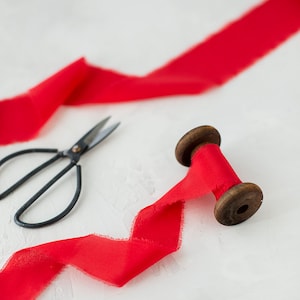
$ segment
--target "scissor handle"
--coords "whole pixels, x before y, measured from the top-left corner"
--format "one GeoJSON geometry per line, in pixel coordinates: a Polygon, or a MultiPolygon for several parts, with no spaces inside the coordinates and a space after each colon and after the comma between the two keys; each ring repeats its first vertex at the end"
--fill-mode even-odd
{"type": "Polygon", "coordinates": [[[57,149],[49,148],[30,148],[28,149],[27,149],[15,152],[8,155],[0,160],[0,166],[4,164],[6,162],[16,157],[24,154],[33,153],[57,153],[58,151],[57,149]]]}
{"type": "Polygon", "coordinates": [[[81,166],[76,164],[76,162],[72,161],[69,164],[46,184],[34,195],[17,211],[14,217],[15,223],[20,226],[27,228],[38,228],[46,226],[54,223],[58,221],[67,215],[72,209],[75,205],[79,197],[81,190],[81,182],[82,184],[81,175],[81,166]],[[28,210],[33,203],[38,200],[40,196],[44,194],[48,189],[62,177],[71,170],[76,165],[77,183],[76,189],[72,199],[68,206],[58,215],[45,221],[34,223],[28,223],[21,220],[20,218],[25,211],[28,210]]]}
{"type": "Polygon", "coordinates": [[[29,148],[31,149],[27,149],[15,152],[7,156],[0,160],[0,167],[6,163],[7,162],[18,156],[31,153],[57,153],[57,154],[39,166],[34,169],[23,177],[3,192],[0,195],[0,200],[4,198],[14,191],[32,177],[62,157],[62,154],[57,149],[47,148],[29,148]]]}

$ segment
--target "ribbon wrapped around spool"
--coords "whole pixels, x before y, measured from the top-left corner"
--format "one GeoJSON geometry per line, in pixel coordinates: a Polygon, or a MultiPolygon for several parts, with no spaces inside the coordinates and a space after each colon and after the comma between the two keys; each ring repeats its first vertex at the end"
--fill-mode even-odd
{"type": "Polygon", "coordinates": [[[179,141],[176,147],[175,154],[178,161],[185,166],[190,166],[193,155],[198,156],[197,160],[201,161],[202,167],[202,180],[207,184],[214,194],[217,200],[214,211],[217,221],[224,225],[234,225],[242,222],[248,219],[258,210],[261,205],[263,197],[262,191],[256,184],[250,183],[242,183],[220,150],[221,137],[218,131],[213,126],[201,126],[193,129],[186,133],[179,141]]]}
{"type": "Polygon", "coordinates": [[[220,150],[220,136],[217,130],[210,126],[200,126],[190,131],[179,140],[175,152],[178,161],[186,166],[190,166],[186,176],[157,201],[141,210],[136,217],[133,224],[130,237],[126,239],[115,239],[93,234],[81,237],[56,241],[21,250],[13,254],[0,273],[0,281],[1,299],[5,300],[16,299],[35,299],[67,265],[73,266],[91,276],[113,285],[121,286],[169,254],[179,249],[183,219],[184,202],[199,198],[212,191],[216,197],[215,214],[217,220],[221,223],[227,225],[233,225],[245,221],[254,214],[261,205],[263,196],[260,188],[252,183],[242,183],[220,150]]]}

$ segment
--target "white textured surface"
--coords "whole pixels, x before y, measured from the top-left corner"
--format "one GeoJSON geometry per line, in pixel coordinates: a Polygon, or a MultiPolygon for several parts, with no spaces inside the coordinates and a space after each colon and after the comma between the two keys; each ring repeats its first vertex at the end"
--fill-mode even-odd
{"type": "MultiPolygon", "coordinates": [[[[113,120],[122,122],[122,126],[102,145],[82,159],[84,188],[79,204],[72,214],[56,225],[37,230],[22,229],[13,224],[13,213],[40,182],[35,181],[0,203],[0,265],[2,266],[12,253],[22,248],[54,240],[96,233],[117,237],[127,237],[134,217],[139,210],[157,199],[185,176],[186,169],[178,164],[174,157],[174,149],[178,140],[185,132],[198,125],[210,124],[218,128],[222,136],[222,149],[242,180],[256,182],[264,190],[264,205],[252,219],[236,227],[225,227],[218,224],[213,217],[214,200],[208,197],[202,201],[187,203],[182,248],[166,258],[121,288],[110,287],[71,268],[66,269],[42,295],[39,299],[119,299],[230,300],[299,299],[300,249],[299,153],[300,103],[300,35],[298,34],[266,57],[224,86],[202,95],[172,97],[150,101],[110,105],[87,106],[78,108],[61,108],[44,128],[38,138],[30,142],[0,147],[0,157],[26,147],[67,147],[91,126],[107,115],[113,115],[113,120]]],[[[0,98],[13,96],[26,90],[80,56],[85,56],[92,63],[133,74],[147,73],[201,40],[260,1],[248,0],[209,1],[205,0],[154,0],[150,1],[92,0],[19,1],[1,0],[0,5],[0,83],[0,98]]],[[[16,172],[32,165],[33,158],[0,171],[1,190],[16,172]]],[[[34,211],[30,217],[44,216],[44,212],[59,206],[54,197],[46,209],[34,211]]],[[[71,190],[73,181],[69,181],[57,190],[60,199],[71,190]]],[[[44,174],[39,180],[47,179],[44,174]]]]}

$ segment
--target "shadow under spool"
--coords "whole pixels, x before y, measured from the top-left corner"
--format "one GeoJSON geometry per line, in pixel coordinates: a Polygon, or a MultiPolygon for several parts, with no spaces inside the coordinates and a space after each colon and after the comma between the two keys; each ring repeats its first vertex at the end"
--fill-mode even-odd
{"type": "MultiPolygon", "coordinates": [[[[225,191],[213,190],[217,200],[214,210],[214,215],[218,222],[224,225],[233,225],[238,224],[248,219],[258,210],[262,203],[263,194],[259,186],[253,183],[243,183],[238,179],[239,183],[231,186],[225,191]]],[[[185,134],[178,142],[175,151],[176,159],[183,165],[189,167],[192,161],[192,157],[206,145],[218,145],[210,148],[214,150],[214,153],[209,153],[210,164],[213,165],[221,162],[223,164],[217,167],[224,172],[224,176],[228,177],[232,176],[238,178],[226,159],[221,152],[219,148],[221,141],[220,133],[212,126],[205,125],[205,126],[196,127],[185,134]]],[[[226,178],[224,178],[224,185],[226,186],[226,178]]],[[[222,176],[223,174],[216,174],[222,176]]]]}

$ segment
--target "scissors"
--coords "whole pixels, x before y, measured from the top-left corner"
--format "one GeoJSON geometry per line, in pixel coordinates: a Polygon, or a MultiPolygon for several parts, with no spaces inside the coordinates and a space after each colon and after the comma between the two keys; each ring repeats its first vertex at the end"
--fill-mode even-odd
{"type": "Polygon", "coordinates": [[[25,204],[18,209],[14,216],[14,220],[17,225],[27,228],[40,228],[55,223],[67,215],[74,207],[80,195],[82,183],[81,172],[81,167],[78,163],[82,155],[86,153],[100,143],[108,136],[119,126],[120,122],[116,123],[105,129],[103,129],[110,117],[107,117],[92,128],[70,148],[61,152],[57,149],[45,148],[31,148],[15,152],[7,156],[0,160],[0,167],[5,163],[18,156],[30,153],[56,153],[51,158],[35,168],[0,194],[0,200],[6,197],[35,175],[57,161],[66,158],[70,160],[69,164],[58,173],[26,202],[25,204]],[[76,178],[77,186],[72,200],[64,210],[56,216],[45,221],[34,223],[28,223],[21,220],[21,215],[50,188],[55,183],[66,174],[76,165],[76,178]]]}

